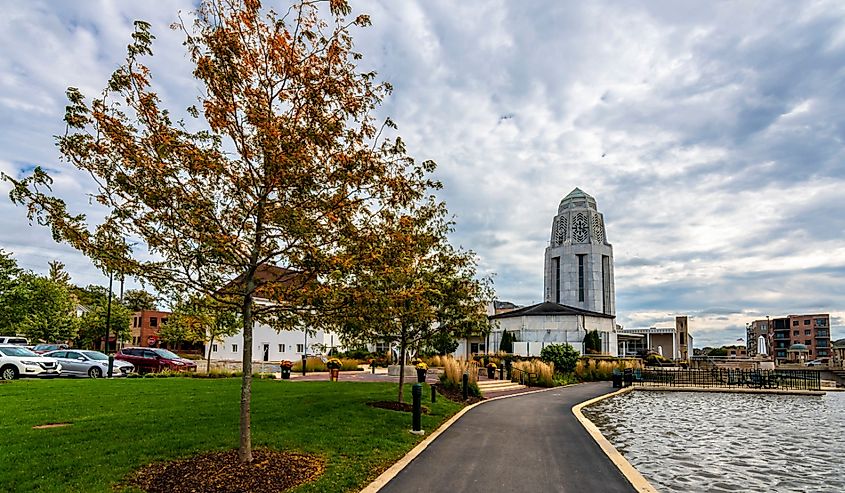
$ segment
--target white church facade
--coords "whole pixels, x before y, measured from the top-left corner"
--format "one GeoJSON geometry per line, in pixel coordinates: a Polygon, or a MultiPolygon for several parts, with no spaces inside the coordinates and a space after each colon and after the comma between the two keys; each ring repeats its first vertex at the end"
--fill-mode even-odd
{"type": "Polygon", "coordinates": [[[518,342],[514,343],[514,353],[529,356],[539,355],[543,347],[549,344],[570,344],[584,354],[583,340],[588,331],[598,330],[601,341],[601,353],[618,357],[618,350],[612,244],[608,242],[603,215],[598,211],[596,200],[576,187],[560,203],[552,222],[549,246],[545,249],[544,290],[544,302],[515,310],[490,316],[492,327],[489,352],[495,352],[504,330],[512,333],[518,342]]]}

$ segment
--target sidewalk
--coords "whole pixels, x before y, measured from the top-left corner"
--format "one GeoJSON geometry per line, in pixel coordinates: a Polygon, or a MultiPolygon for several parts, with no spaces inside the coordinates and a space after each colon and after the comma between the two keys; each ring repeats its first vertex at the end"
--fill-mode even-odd
{"type": "Polygon", "coordinates": [[[430,493],[520,491],[591,492],[632,492],[636,491],[584,429],[571,412],[572,406],[613,390],[607,381],[578,385],[489,402],[472,409],[449,428],[380,491],[385,492],[423,492],[430,493]]]}

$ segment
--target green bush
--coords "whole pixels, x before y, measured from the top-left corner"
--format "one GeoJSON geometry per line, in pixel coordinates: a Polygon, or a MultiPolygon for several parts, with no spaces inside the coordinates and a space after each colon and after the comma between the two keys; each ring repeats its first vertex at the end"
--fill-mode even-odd
{"type": "Polygon", "coordinates": [[[645,359],[645,364],[648,366],[661,366],[669,362],[669,360],[655,353],[650,353],[645,359]]]}
{"type": "Polygon", "coordinates": [[[599,354],[601,351],[601,339],[598,330],[593,330],[587,332],[583,340],[585,352],[589,354],[599,354]]]}
{"type": "Polygon", "coordinates": [[[580,355],[578,351],[569,344],[553,344],[544,347],[541,352],[541,360],[553,363],[555,370],[562,373],[571,373],[575,368],[580,355]]]}

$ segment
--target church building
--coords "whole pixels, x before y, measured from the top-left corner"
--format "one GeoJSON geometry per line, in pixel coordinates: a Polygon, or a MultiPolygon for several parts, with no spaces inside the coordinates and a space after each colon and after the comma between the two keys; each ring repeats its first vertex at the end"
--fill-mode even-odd
{"type": "Polygon", "coordinates": [[[490,320],[494,323],[490,352],[495,352],[498,348],[495,344],[505,329],[515,335],[518,342],[513,345],[515,354],[538,355],[545,345],[567,343],[584,353],[583,340],[587,331],[598,330],[602,342],[601,353],[616,356],[618,351],[615,317],[615,295],[612,247],[607,238],[603,215],[598,211],[596,200],[577,187],[562,200],[552,221],[549,246],[545,249],[544,302],[533,306],[491,316],[490,320]]]}

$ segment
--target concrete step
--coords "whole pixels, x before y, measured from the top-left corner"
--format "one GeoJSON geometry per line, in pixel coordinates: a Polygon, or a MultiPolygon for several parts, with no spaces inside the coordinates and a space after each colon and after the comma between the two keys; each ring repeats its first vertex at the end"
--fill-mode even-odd
{"type": "Polygon", "coordinates": [[[527,388],[526,386],[516,383],[504,380],[483,380],[477,382],[482,395],[501,392],[517,390],[527,388]]]}

